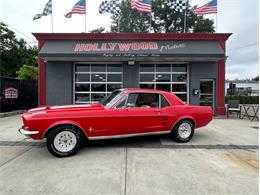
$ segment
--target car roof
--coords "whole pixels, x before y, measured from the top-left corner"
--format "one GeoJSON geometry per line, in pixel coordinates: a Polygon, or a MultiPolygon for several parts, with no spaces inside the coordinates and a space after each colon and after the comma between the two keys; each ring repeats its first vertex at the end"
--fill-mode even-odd
{"type": "Polygon", "coordinates": [[[155,89],[151,89],[135,88],[123,88],[119,90],[126,92],[127,93],[135,92],[136,93],[159,93],[164,95],[164,98],[166,95],[166,99],[170,102],[171,105],[183,105],[185,104],[182,100],[172,93],[171,93],[167,91],[159,90],[155,89]]]}
{"type": "Polygon", "coordinates": [[[122,91],[129,92],[140,92],[155,93],[169,93],[169,92],[161,90],[154,89],[150,89],[136,88],[125,88],[121,89],[122,91]]]}

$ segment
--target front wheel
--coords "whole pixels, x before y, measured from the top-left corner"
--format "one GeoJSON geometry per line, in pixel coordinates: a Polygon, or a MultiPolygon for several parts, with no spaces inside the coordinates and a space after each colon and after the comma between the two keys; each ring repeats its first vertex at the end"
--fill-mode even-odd
{"type": "Polygon", "coordinates": [[[183,142],[188,142],[193,137],[194,131],[194,124],[189,120],[181,120],[183,121],[179,121],[175,126],[172,132],[172,135],[175,141],[185,143],[183,142]]]}
{"type": "Polygon", "coordinates": [[[57,157],[66,157],[71,156],[78,152],[82,144],[83,140],[83,136],[81,131],[75,127],[67,125],[63,125],[65,126],[59,126],[52,130],[47,137],[47,148],[50,153],[57,157]]]}

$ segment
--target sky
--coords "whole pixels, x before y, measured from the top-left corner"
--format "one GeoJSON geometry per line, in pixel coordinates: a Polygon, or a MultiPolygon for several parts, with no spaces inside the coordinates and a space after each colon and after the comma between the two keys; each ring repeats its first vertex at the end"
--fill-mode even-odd
{"type": "MultiPolygon", "coordinates": [[[[240,79],[253,78],[259,75],[259,5],[258,0],[218,0],[218,14],[212,14],[203,16],[214,20],[217,27],[217,33],[233,33],[227,42],[226,49],[226,54],[228,57],[226,63],[226,79],[240,79]]],[[[52,28],[51,21],[53,21],[53,32],[85,32],[85,20],[87,31],[101,27],[104,27],[109,30],[111,19],[110,20],[111,15],[109,13],[103,14],[98,14],[98,8],[102,0],[87,0],[86,3],[87,14],[85,15],[74,14],[70,19],[65,18],[64,15],[69,12],[77,0],[53,0],[53,16],[49,15],[37,20],[33,20],[34,15],[41,13],[48,0],[14,0],[10,1],[4,0],[0,0],[0,20],[8,24],[10,28],[16,32],[18,36],[22,37],[31,44],[37,44],[36,40],[31,33],[34,32],[52,32],[52,28]]],[[[192,6],[196,5],[200,6],[208,2],[210,0],[190,0],[189,2],[192,6]]]]}

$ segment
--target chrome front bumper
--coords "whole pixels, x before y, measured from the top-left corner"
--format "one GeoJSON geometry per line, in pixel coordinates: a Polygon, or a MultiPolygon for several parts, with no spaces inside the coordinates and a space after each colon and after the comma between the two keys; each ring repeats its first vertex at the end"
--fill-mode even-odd
{"type": "Polygon", "coordinates": [[[21,127],[18,131],[23,135],[27,136],[34,135],[38,134],[40,132],[38,131],[31,131],[25,130],[22,128],[21,127]]]}

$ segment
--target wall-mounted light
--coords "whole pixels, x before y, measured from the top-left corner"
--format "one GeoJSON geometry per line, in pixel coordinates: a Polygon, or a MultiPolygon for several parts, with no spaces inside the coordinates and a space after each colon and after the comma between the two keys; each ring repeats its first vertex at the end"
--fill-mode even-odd
{"type": "Polygon", "coordinates": [[[128,65],[135,65],[135,61],[128,61],[128,65]]]}

